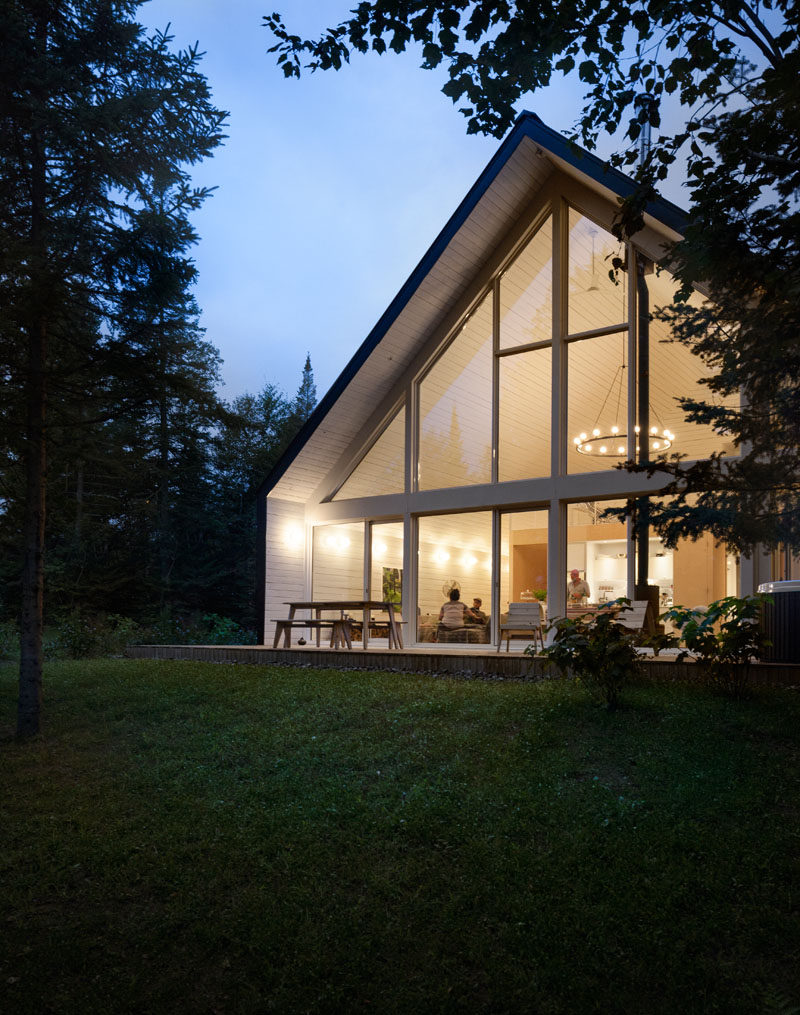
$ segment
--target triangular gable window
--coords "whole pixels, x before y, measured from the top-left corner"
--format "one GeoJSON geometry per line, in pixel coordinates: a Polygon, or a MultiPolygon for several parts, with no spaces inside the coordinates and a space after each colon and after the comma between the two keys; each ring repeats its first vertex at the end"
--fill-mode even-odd
{"type": "Polygon", "coordinates": [[[333,499],[340,500],[405,492],[405,408],[401,408],[336,493],[333,499]]]}

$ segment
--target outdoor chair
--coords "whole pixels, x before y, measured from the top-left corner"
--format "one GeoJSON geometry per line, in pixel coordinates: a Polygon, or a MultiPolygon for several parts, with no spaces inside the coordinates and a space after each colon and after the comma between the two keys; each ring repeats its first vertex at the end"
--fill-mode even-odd
{"type": "Polygon", "coordinates": [[[511,602],[509,606],[508,614],[505,619],[501,619],[500,628],[500,635],[497,648],[499,653],[504,636],[506,640],[506,651],[510,651],[510,638],[533,638],[534,644],[538,641],[544,649],[541,608],[538,602],[511,602]]]}

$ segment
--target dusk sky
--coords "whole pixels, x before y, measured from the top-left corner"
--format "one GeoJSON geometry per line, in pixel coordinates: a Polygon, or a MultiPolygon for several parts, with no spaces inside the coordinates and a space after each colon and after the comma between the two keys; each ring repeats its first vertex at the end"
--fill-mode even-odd
{"type": "MultiPolygon", "coordinates": [[[[269,381],[293,396],[299,383],[306,352],[310,352],[319,398],[330,387],[499,146],[497,139],[466,134],[466,119],[440,90],[446,74],[420,70],[418,53],[358,56],[344,70],[305,75],[300,81],[286,79],[267,50],[273,41],[261,18],[277,7],[292,32],[309,35],[343,19],[354,3],[341,0],[152,0],[139,9],[139,20],[150,29],[171,27],[175,48],[197,43],[206,54],[201,67],[211,84],[216,105],[230,111],[227,142],[193,174],[195,183],[219,188],[193,220],[202,240],[193,252],[200,275],[196,293],[207,337],[222,354],[223,398],[260,390],[269,381]]],[[[560,83],[521,102],[554,129],[566,131],[575,123],[582,106],[580,85],[560,83]]],[[[680,201],[680,192],[666,195],[680,201]]]]}

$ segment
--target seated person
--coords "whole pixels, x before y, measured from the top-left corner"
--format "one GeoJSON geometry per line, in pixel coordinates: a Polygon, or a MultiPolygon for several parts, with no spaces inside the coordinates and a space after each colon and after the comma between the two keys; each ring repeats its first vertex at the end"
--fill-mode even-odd
{"type": "Polygon", "coordinates": [[[465,609],[465,623],[468,625],[478,625],[485,626],[488,622],[488,616],[481,610],[482,601],[478,596],[473,599],[473,606],[469,609],[465,609]]]}
{"type": "Polygon", "coordinates": [[[466,626],[466,616],[470,611],[460,600],[460,590],[452,589],[449,595],[449,600],[442,605],[438,618],[439,626],[439,632],[446,633],[466,626]]]}

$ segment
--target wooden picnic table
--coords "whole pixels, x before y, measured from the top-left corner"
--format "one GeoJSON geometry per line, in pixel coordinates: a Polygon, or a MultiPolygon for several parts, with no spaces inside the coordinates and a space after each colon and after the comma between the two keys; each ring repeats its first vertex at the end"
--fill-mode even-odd
{"type": "MultiPolygon", "coordinates": [[[[395,613],[395,604],[389,601],[347,599],[349,600],[325,600],[291,601],[286,603],[289,607],[289,621],[295,620],[297,610],[308,610],[313,612],[317,621],[321,621],[323,612],[339,611],[341,621],[345,620],[348,613],[352,611],[363,613],[362,632],[362,649],[367,650],[371,615],[373,611],[386,612],[388,616],[389,648],[403,649],[403,645],[400,624],[395,613]]],[[[317,644],[320,640],[320,630],[317,626],[317,644]]]]}

